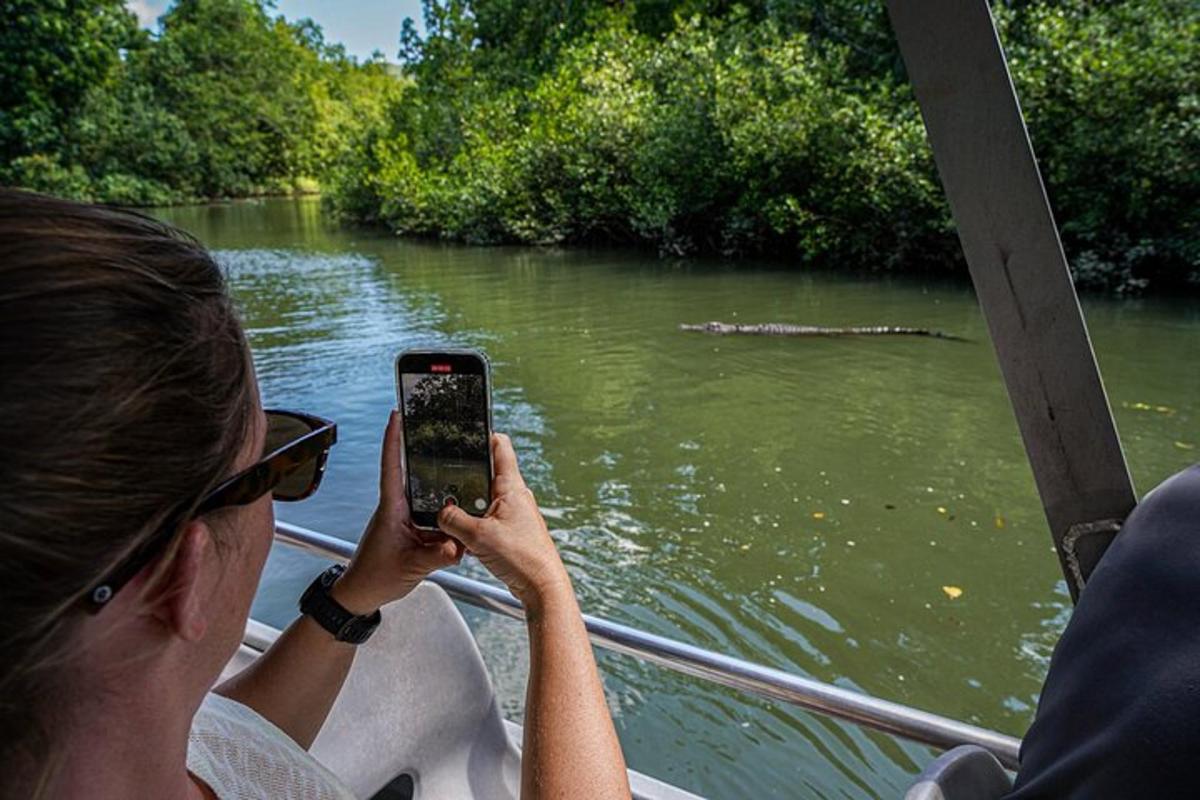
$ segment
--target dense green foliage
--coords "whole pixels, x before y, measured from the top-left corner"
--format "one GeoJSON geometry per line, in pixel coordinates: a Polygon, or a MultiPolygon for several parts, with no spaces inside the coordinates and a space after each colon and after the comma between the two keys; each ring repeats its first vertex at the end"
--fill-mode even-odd
{"type": "Polygon", "coordinates": [[[358,130],[379,118],[402,86],[381,60],[359,64],[323,41],[320,29],[307,21],[295,24],[270,16],[263,0],[178,0],[163,18],[157,36],[141,30],[121,0],[11,0],[0,7],[0,181],[70,196],[133,204],[163,203],[196,197],[237,196],[311,189],[358,130]]]}
{"type": "MultiPolygon", "coordinates": [[[[863,269],[959,269],[959,251],[932,160],[881,1],[843,0],[425,0],[425,34],[407,23],[399,45],[407,78],[396,78],[380,58],[361,65],[324,41],[319,27],[272,16],[269,0],[176,0],[154,35],[141,30],[121,0],[13,0],[0,5],[0,181],[72,196],[135,204],[328,188],[330,206],[346,218],[383,222],[400,232],[479,242],[622,242],[651,244],[663,252],[769,253],[808,263],[863,269]]],[[[994,10],[1078,283],[1120,291],[1200,285],[1200,4],[1192,0],[1006,0],[994,10]]]]}
{"type": "Polygon", "coordinates": [[[1030,6],[1022,13],[1007,16],[1011,66],[1029,121],[1031,134],[1079,283],[1130,288],[1200,282],[1200,3],[1165,0],[1126,1],[1092,6],[1079,4],[1030,6]]]}
{"type": "MultiPolygon", "coordinates": [[[[479,242],[645,241],[666,252],[774,253],[809,262],[861,268],[958,269],[958,248],[921,125],[881,3],[862,0],[748,0],[645,0],[620,4],[566,0],[427,0],[425,37],[408,28],[401,49],[414,84],[338,166],[331,195],[334,207],[348,217],[385,222],[399,231],[479,242]]],[[[1067,246],[1079,283],[1124,291],[1151,285],[1161,288],[1200,283],[1200,5],[1191,0],[1114,0],[1110,2],[1036,0],[997,7],[1002,34],[1067,246]]]]}

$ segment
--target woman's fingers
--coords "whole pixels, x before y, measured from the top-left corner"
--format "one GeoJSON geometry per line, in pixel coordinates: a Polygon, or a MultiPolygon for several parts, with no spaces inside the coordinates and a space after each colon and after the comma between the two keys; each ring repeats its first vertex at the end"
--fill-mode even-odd
{"type": "Polygon", "coordinates": [[[493,498],[512,492],[518,491],[525,488],[525,483],[519,469],[517,458],[510,438],[504,433],[493,434],[491,444],[495,478],[493,489],[493,498]]]}
{"type": "Polygon", "coordinates": [[[438,525],[441,530],[461,543],[467,548],[473,551],[477,550],[480,539],[485,527],[491,521],[471,516],[456,505],[446,505],[438,515],[438,525]]]}
{"type": "Polygon", "coordinates": [[[427,546],[446,542],[450,539],[443,532],[435,530],[428,530],[411,526],[406,526],[406,530],[412,538],[416,539],[422,546],[427,546]]]}
{"type": "Polygon", "coordinates": [[[392,409],[385,431],[381,457],[380,486],[381,504],[392,509],[406,504],[403,466],[402,461],[403,438],[401,421],[399,411],[392,409]]]}
{"type": "Polygon", "coordinates": [[[433,571],[457,564],[461,560],[464,548],[462,544],[452,539],[448,538],[438,544],[428,544],[411,552],[411,562],[423,575],[427,575],[433,571]]]}

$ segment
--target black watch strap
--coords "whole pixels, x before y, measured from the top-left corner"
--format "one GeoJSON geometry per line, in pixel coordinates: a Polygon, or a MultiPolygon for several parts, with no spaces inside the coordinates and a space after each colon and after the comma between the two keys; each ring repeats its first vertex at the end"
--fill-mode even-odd
{"type": "Polygon", "coordinates": [[[369,639],[381,622],[381,612],[377,610],[369,615],[355,615],[336,602],[329,594],[331,588],[346,569],[341,565],[334,565],[319,575],[305,591],[301,597],[299,606],[301,613],[310,617],[339,641],[358,645],[369,639]]]}

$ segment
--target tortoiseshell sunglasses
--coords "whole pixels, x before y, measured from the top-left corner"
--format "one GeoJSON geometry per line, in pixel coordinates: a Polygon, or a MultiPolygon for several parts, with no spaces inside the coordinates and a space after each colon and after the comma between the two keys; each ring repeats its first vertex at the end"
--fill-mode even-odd
{"type": "MultiPolygon", "coordinates": [[[[273,409],[264,411],[268,426],[262,458],[253,465],[220,483],[200,501],[191,518],[225,507],[247,505],[271,491],[274,501],[297,501],[311,496],[320,485],[330,448],[336,443],[336,424],[326,419],[294,411],[273,409]]],[[[177,520],[168,524],[97,584],[87,595],[91,611],[98,611],[172,539],[184,520],[177,520]]]]}

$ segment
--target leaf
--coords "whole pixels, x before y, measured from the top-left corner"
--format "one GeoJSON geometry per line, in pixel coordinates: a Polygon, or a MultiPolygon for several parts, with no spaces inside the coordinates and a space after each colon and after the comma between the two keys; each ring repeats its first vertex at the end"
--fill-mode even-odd
{"type": "Polygon", "coordinates": [[[816,520],[820,520],[824,519],[826,515],[825,512],[818,511],[812,513],[812,517],[816,520]]]}
{"type": "Polygon", "coordinates": [[[1135,410],[1156,412],[1163,415],[1171,416],[1176,413],[1175,409],[1165,405],[1154,405],[1142,402],[1136,402],[1131,404],[1125,403],[1124,406],[1135,410]]]}
{"type": "Polygon", "coordinates": [[[947,514],[947,509],[944,507],[940,506],[938,507],[937,508],[937,512],[944,515],[947,514]]]}
{"type": "Polygon", "coordinates": [[[1180,441],[1174,441],[1174,446],[1182,450],[1194,450],[1196,447],[1196,445],[1180,441]]]}
{"type": "Polygon", "coordinates": [[[962,588],[950,585],[941,586],[943,592],[952,600],[958,599],[965,592],[962,588]]]}
{"type": "Polygon", "coordinates": [[[1000,515],[996,515],[994,520],[996,529],[1001,529],[1005,528],[1006,524],[1005,518],[1000,515]]]}

